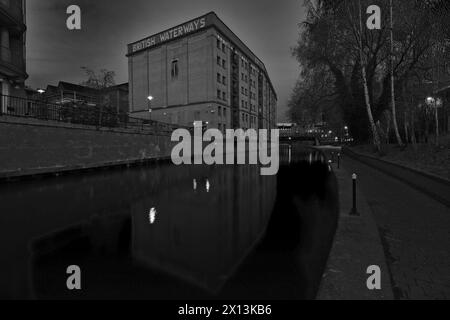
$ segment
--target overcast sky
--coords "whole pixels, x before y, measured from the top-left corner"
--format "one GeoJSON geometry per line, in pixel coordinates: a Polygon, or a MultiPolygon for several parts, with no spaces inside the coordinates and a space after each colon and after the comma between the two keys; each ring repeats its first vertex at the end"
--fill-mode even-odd
{"type": "Polygon", "coordinates": [[[33,88],[46,87],[47,84],[57,84],[59,80],[79,83],[85,79],[80,67],[84,66],[98,70],[104,68],[116,71],[116,83],[128,82],[126,51],[127,44],[194,18],[213,10],[265,64],[279,97],[279,121],[285,120],[286,104],[299,73],[298,64],[291,55],[291,49],[298,39],[298,25],[304,18],[303,0],[123,0],[27,0],[27,7],[27,70],[30,76],[27,85],[33,88]],[[82,31],[69,31],[66,27],[66,8],[72,4],[80,5],[82,12],[82,31]]]}

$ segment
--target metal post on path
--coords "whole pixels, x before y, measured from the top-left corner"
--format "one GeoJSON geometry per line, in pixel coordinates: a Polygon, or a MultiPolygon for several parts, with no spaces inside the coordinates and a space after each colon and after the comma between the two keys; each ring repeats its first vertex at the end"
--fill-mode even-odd
{"type": "Polygon", "coordinates": [[[350,213],[351,216],[359,216],[359,214],[357,210],[357,181],[358,177],[357,174],[353,174],[352,176],[353,188],[353,204],[352,209],[350,213]]]}

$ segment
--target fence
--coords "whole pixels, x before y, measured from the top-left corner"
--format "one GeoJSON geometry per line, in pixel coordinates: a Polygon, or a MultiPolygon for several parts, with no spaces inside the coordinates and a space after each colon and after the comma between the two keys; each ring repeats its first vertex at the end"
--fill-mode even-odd
{"type": "Polygon", "coordinates": [[[132,129],[144,132],[148,132],[162,134],[170,134],[175,130],[179,128],[193,129],[177,125],[173,125],[150,120],[129,117],[127,113],[119,113],[107,107],[91,106],[84,104],[75,103],[65,104],[54,104],[43,101],[27,99],[19,97],[0,95],[0,116],[8,116],[32,118],[49,121],[54,121],[68,123],[110,128],[121,128],[132,129]]]}

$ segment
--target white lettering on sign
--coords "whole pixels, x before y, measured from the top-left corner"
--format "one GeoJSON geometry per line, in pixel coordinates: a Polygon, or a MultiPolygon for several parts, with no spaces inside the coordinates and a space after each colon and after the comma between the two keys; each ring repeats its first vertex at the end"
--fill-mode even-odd
{"type": "Polygon", "coordinates": [[[132,44],[132,53],[154,46],[157,44],[165,42],[202,29],[206,27],[206,18],[201,18],[188,23],[183,25],[169,30],[161,33],[155,36],[150,37],[139,42],[132,44]]]}

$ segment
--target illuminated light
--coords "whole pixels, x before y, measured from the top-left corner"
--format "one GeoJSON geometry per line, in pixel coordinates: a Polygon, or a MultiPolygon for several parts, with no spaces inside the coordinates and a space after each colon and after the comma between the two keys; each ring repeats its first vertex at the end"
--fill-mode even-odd
{"type": "Polygon", "coordinates": [[[154,100],[154,97],[150,95],[151,96],[149,96],[146,98],[150,101],[154,100]]]}
{"type": "Polygon", "coordinates": [[[209,180],[207,178],[206,183],[206,191],[209,193],[211,185],[210,184],[209,180]]]}
{"type": "Polygon", "coordinates": [[[197,189],[197,181],[195,178],[193,181],[193,190],[196,191],[197,189]]]}
{"type": "Polygon", "coordinates": [[[154,207],[150,209],[149,216],[149,220],[150,224],[154,224],[156,220],[157,211],[154,207]]]}

